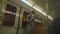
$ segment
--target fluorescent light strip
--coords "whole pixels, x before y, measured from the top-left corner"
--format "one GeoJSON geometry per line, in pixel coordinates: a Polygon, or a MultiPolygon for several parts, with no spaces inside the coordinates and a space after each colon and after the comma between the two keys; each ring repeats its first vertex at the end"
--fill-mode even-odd
{"type": "MultiPolygon", "coordinates": [[[[20,0],[25,3],[31,7],[33,6],[34,10],[35,9],[44,15],[47,16],[47,14],[43,12],[39,9],[38,9],[31,4],[25,0],[20,0]]],[[[54,19],[50,16],[47,17],[52,20],[54,19]]]]}
{"type": "MultiPolygon", "coordinates": [[[[35,7],[32,7],[44,15],[46,16],[48,15],[35,7]]],[[[54,19],[50,16],[47,17],[52,20],[54,19]]]]}
{"type": "Polygon", "coordinates": [[[33,7],[33,8],[41,13],[46,16],[47,16],[45,13],[35,7],[33,7]]]}
{"type": "Polygon", "coordinates": [[[50,16],[47,17],[52,20],[54,19],[50,16]]]}
{"type": "Polygon", "coordinates": [[[34,6],[25,0],[20,0],[23,2],[27,4],[31,7],[34,6]]]}

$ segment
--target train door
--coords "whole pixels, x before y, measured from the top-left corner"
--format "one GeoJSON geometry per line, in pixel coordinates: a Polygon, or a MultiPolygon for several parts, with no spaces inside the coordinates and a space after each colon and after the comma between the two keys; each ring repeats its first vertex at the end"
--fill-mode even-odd
{"type": "Polygon", "coordinates": [[[20,28],[19,34],[24,34],[26,33],[25,29],[26,25],[26,18],[30,11],[22,7],[21,12],[21,19],[20,24],[21,30],[20,28]],[[21,32],[22,33],[20,33],[20,32],[21,32]]]}
{"type": "Polygon", "coordinates": [[[22,23],[22,28],[25,28],[27,24],[27,20],[26,22],[27,17],[29,14],[29,12],[24,11],[22,23]]]}
{"type": "MultiPolygon", "coordinates": [[[[4,4],[2,12],[3,10],[4,14],[3,12],[3,17],[0,28],[1,30],[0,29],[0,34],[16,34],[17,33],[18,21],[19,17],[19,13],[20,7],[17,5],[11,2],[7,1],[6,5],[6,7],[4,4]]],[[[3,1],[3,3],[6,2],[6,1],[3,1]]]]}

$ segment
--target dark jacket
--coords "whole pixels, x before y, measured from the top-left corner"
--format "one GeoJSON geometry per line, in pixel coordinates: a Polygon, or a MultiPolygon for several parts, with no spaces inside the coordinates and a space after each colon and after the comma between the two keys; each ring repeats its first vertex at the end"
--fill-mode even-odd
{"type": "Polygon", "coordinates": [[[55,18],[53,21],[52,25],[51,26],[51,34],[60,34],[60,16],[59,18],[55,18]]]}

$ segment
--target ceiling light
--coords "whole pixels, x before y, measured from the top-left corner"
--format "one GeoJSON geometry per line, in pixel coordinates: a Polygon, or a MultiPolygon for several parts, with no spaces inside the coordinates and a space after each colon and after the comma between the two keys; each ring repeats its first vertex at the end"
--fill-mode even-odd
{"type": "Polygon", "coordinates": [[[33,8],[41,13],[46,16],[48,15],[43,12],[41,11],[43,10],[40,10],[35,7],[33,7],[33,8]]]}
{"type": "Polygon", "coordinates": [[[47,17],[52,20],[54,19],[50,16],[47,17]]]}
{"type": "Polygon", "coordinates": [[[33,5],[28,2],[25,0],[20,0],[23,2],[32,7],[33,5]]]}

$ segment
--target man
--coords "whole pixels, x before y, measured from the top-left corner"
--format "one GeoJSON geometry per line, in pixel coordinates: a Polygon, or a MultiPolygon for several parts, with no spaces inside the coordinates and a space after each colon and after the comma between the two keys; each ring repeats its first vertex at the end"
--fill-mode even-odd
{"type": "Polygon", "coordinates": [[[27,15],[27,19],[26,22],[27,20],[26,30],[26,34],[32,34],[33,23],[34,19],[34,14],[30,13],[31,14],[27,15]]]}
{"type": "Polygon", "coordinates": [[[50,34],[60,34],[60,17],[58,17],[54,19],[51,27],[49,28],[51,29],[50,34]]]}

